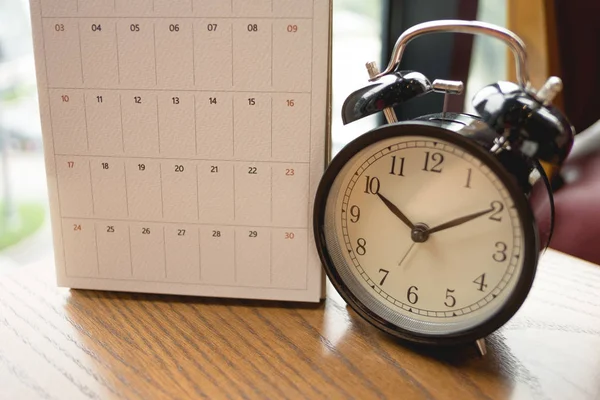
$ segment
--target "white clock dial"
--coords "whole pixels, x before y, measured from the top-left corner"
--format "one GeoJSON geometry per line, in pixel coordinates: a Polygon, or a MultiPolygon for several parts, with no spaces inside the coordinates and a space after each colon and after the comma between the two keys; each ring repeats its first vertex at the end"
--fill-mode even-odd
{"type": "Polygon", "coordinates": [[[335,248],[336,268],[349,287],[371,311],[388,321],[411,331],[424,334],[448,334],[472,329],[490,318],[507,302],[519,279],[524,263],[524,232],[515,203],[502,181],[490,167],[460,146],[453,143],[424,136],[400,136],[379,141],[361,150],[347,162],[336,178],[327,202],[326,219],[331,228],[327,235],[328,246],[335,248]]]}

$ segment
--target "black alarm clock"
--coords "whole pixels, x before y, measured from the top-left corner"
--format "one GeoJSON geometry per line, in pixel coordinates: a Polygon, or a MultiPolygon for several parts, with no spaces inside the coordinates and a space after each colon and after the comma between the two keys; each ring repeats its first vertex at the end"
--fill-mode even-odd
{"type": "Polygon", "coordinates": [[[348,123],[378,112],[384,112],[389,123],[362,135],[343,148],[331,162],[319,184],[314,207],[314,230],[317,248],[326,272],[333,285],[348,304],[367,321],[386,332],[402,339],[425,344],[447,345],[475,342],[485,354],[484,338],[507,322],[521,306],[530,291],[540,252],[548,242],[553,227],[543,225],[539,212],[552,213],[551,193],[540,196],[539,191],[549,190],[549,180],[567,156],[574,138],[574,130],[567,120],[550,102],[562,87],[560,79],[552,76],[540,91],[535,91],[528,79],[525,46],[511,31],[490,24],[468,21],[436,21],[418,25],[408,30],[398,39],[388,68],[380,74],[373,63],[368,63],[371,83],[349,96],[344,105],[342,119],[348,123]],[[514,52],[517,63],[518,83],[500,82],[483,88],[472,101],[479,115],[444,113],[424,116],[413,120],[396,122],[393,107],[430,92],[460,93],[462,82],[430,80],[419,72],[398,70],[405,46],[417,36],[434,32],[454,32],[491,35],[505,41],[514,52]]]}

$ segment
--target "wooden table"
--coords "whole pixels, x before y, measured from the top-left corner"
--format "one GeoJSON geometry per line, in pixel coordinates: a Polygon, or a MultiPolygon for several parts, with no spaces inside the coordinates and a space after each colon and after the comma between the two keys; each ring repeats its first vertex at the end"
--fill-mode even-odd
{"type": "Polygon", "coordinates": [[[481,358],[474,347],[455,349],[409,348],[378,331],[357,317],[331,289],[327,300],[319,305],[290,304],[57,289],[54,285],[53,264],[49,262],[31,266],[0,277],[0,399],[151,399],[224,398],[321,399],[346,398],[369,399],[383,398],[406,399],[507,399],[598,399],[600,394],[600,267],[549,250],[544,257],[533,290],[520,312],[503,328],[488,339],[488,356],[481,358]]]}

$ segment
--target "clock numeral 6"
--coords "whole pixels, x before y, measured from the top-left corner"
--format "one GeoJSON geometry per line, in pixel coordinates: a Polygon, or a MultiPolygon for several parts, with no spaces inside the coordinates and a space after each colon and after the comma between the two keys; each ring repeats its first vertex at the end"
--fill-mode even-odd
{"type": "Polygon", "coordinates": [[[366,240],[363,238],[359,238],[357,241],[357,245],[356,252],[358,255],[364,256],[366,253],[366,240]]]}
{"type": "Polygon", "coordinates": [[[503,210],[504,209],[504,205],[499,201],[493,201],[490,206],[494,211],[491,215],[490,213],[489,219],[494,221],[501,222],[503,217],[499,215],[503,210]]]}
{"type": "Polygon", "coordinates": [[[364,193],[371,194],[376,194],[379,192],[380,186],[380,182],[378,178],[374,177],[366,176],[366,182],[365,189],[364,193]]]}
{"type": "Polygon", "coordinates": [[[360,219],[360,208],[357,206],[355,205],[350,208],[350,213],[352,217],[351,220],[352,223],[357,223],[360,219]]]}
{"type": "Polygon", "coordinates": [[[408,301],[412,304],[416,304],[418,301],[418,296],[417,291],[418,293],[418,287],[414,286],[412,286],[408,289],[407,293],[407,297],[408,301]]]}
{"type": "Polygon", "coordinates": [[[443,303],[448,307],[454,307],[456,304],[456,300],[454,296],[452,296],[452,292],[453,293],[456,291],[452,289],[447,289],[446,292],[446,301],[443,303]]]}

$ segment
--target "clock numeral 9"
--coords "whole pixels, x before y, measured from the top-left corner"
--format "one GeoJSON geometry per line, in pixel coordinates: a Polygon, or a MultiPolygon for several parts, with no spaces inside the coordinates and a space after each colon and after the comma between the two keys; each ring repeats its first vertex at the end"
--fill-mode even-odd
{"type": "Polygon", "coordinates": [[[366,182],[365,189],[364,193],[371,194],[376,194],[379,192],[380,186],[380,182],[378,178],[376,177],[371,178],[370,176],[366,176],[366,182]]]}
{"type": "Polygon", "coordinates": [[[366,240],[363,238],[359,238],[357,241],[357,245],[356,252],[358,255],[364,256],[366,253],[366,240]]]}
{"type": "Polygon", "coordinates": [[[446,301],[443,303],[448,307],[454,307],[456,304],[456,300],[454,296],[452,296],[452,292],[453,293],[456,291],[452,289],[447,289],[446,292],[446,301]]]}
{"type": "Polygon", "coordinates": [[[360,219],[360,208],[357,206],[355,205],[350,208],[350,213],[352,217],[351,220],[352,223],[357,223],[360,219]]]}
{"type": "Polygon", "coordinates": [[[407,293],[407,297],[408,301],[412,304],[416,304],[418,301],[418,296],[417,291],[418,293],[418,289],[416,286],[412,286],[408,289],[407,293]]]}
{"type": "Polygon", "coordinates": [[[504,205],[499,201],[493,201],[490,206],[494,211],[489,217],[489,219],[494,221],[501,222],[502,218],[499,214],[503,211],[504,207],[504,205]]]}
{"type": "Polygon", "coordinates": [[[499,262],[504,262],[507,258],[506,252],[507,250],[507,245],[503,242],[496,242],[495,246],[497,250],[492,256],[494,261],[499,262]]]}
{"type": "Polygon", "coordinates": [[[423,171],[441,173],[442,171],[441,165],[444,161],[444,156],[440,153],[436,153],[430,154],[430,152],[425,152],[426,158],[425,156],[425,161],[423,171]],[[430,159],[431,161],[431,167],[430,164],[430,159]]]}

